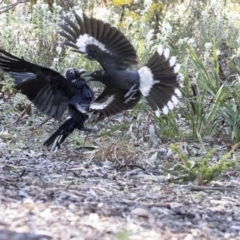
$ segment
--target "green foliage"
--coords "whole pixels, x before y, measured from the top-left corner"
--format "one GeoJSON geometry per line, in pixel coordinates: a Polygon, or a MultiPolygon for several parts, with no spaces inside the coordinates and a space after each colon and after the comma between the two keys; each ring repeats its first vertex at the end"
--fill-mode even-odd
{"type": "Polygon", "coordinates": [[[206,135],[214,135],[216,132],[221,122],[225,123],[229,130],[229,138],[236,142],[239,142],[240,125],[239,118],[239,110],[238,103],[240,102],[239,87],[239,81],[237,80],[232,82],[224,81],[220,78],[219,63],[216,46],[213,43],[213,48],[211,52],[212,57],[208,59],[208,63],[212,68],[205,66],[203,62],[189,46],[189,54],[190,52],[189,60],[190,64],[193,68],[196,74],[194,76],[190,76],[189,72],[185,72],[184,85],[182,90],[184,105],[181,112],[183,116],[187,121],[192,130],[192,134],[193,138],[196,138],[201,141],[202,137],[206,135]]]}
{"type": "Polygon", "coordinates": [[[171,144],[170,146],[174,154],[176,154],[180,162],[180,163],[174,166],[174,172],[170,173],[180,176],[180,179],[185,182],[197,180],[201,182],[199,183],[212,181],[212,180],[217,178],[222,173],[234,167],[236,163],[232,160],[231,156],[236,149],[240,146],[240,142],[239,144],[234,145],[231,151],[230,151],[223,156],[221,158],[217,163],[211,165],[210,161],[216,152],[216,148],[213,148],[206,153],[206,155],[195,161],[188,158],[188,156],[183,152],[179,146],[175,144],[171,144]]]}
{"type": "Polygon", "coordinates": [[[15,110],[23,111],[30,103],[31,105],[31,102],[27,99],[26,98],[23,94],[17,93],[16,94],[13,99],[13,106],[15,110]]]}
{"type": "Polygon", "coordinates": [[[155,118],[155,123],[157,127],[158,125],[158,133],[160,136],[164,136],[164,137],[173,139],[179,137],[179,126],[178,128],[177,118],[173,111],[171,111],[165,116],[160,117],[158,118],[154,116],[155,118]]]}
{"type": "MultiPolygon", "coordinates": [[[[63,73],[66,68],[73,67],[85,68],[90,71],[99,69],[99,63],[90,61],[58,43],[62,40],[57,33],[58,29],[57,24],[60,20],[61,15],[71,15],[70,10],[83,11],[87,13],[119,27],[120,29],[131,41],[137,51],[139,58],[139,67],[144,65],[160,43],[171,49],[171,55],[177,55],[178,62],[182,64],[182,72],[184,76],[182,91],[183,95],[179,106],[167,115],[156,119],[144,100],[130,113],[137,119],[141,112],[149,114],[154,121],[158,136],[166,138],[180,138],[184,139],[187,135],[201,142],[204,136],[213,136],[221,134],[236,142],[240,141],[240,107],[239,78],[240,74],[238,53],[240,38],[240,26],[236,20],[240,15],[238,3],[233,1],[191,1],[190,6],[185,2],[161,0],[144,1],[116,0],[109,1],[97,0],[93,2],[76,0],[66,1],[33,1],[29,4],[19,4],[12,10],[0,14],[0,28],[5,30],[0,32],[0,46],[12,53],[31,61],[54,69],[63,73]],[[223,126],[225,131],[219,130],[223,126]]],[[[8,79],[1,82],[2,91],[12,93],[12,83],[8,79]]],[[[105,134],[111,134],[119,129],[127,127],[131,123],[127,124],[123,123],[118,127],[114,127],[105,134]]],[[[10,4],[10,0],[4,2],[10,4]]]]}
{"type": "Polygon", "coordinates": [[[117,240],[125,240],[129,239],[129,232],[126,230],[124,229],[118,233],[117,236],[117,240]]]}
{"type": "MultiPolygon", "coordinates": [[[[214,55],[213,61],[215,64],[214,71],[209,71],[204,65],[192,48],[189,47],[189,51],[190,57],[189,61],[197,73],[194,77],[196,79],[191,79],[188,72],[185,72],[184,80],[183,93],[184,100],[185,105],[183,109],[182,115],[188,122],[192,130],[193,137],[197,138],[201,141],[202,137],[206,134],[211,134],[217,122],[216,110],[220,102],[221,90],[222,88],[219,89],[219,83],[218,66],[214,55]]],[[[215,50],[212,51],[215,52],[215,50]]]]}
{"type": "Polygon", "coordinates": [[[127,127],[131,125],[132,123],[133,122],[129,122],[125,123],[118,125],[115,127],[114,127],[110,130],[102,133],[101,136],[107,136],[119,130],[127,127]]]}
{"type": "Polygon", "coordinates": [[[5,74],[4,81],[1,81],[0,86],[0,90],[6,94],[12,94],[14,91],[13,84],[14,86],[12,79],[6,75],[5,74]]]}

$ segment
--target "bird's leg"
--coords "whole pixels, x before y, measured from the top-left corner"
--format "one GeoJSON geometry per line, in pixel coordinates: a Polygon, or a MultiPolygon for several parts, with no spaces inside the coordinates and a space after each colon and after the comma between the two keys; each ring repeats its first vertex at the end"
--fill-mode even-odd
{"type": "Polygon", "coordinates": [[[134,84],[130,89],[125,95],[126,100],[124,102],[125,104],[132,100],[135,100],[135,97],[134,97],[137,91],[138,91],[138,86],[137,88],[138,84],[134,84]]]}
{"type": "Polygon", "coordinates": [[[82,150],[84,147],[86,142],[89,135],[89,131],[88,133],[87,131],[86,136],[84,140],[84,144],[83,142],[82,150]]]}
{"type": "Polygon", "coordinates": [[[138,89],[136,89],[137,84],[134,84],[125,95],[125,99],[126,98],[131,95],[133,94],[131,93],[135,93],[138,89]]]}
{"type": "Polygon", "coordinates": [[[98,133],[96,132],[100,131],[100,129],[96,129],[83,127],[84,128],[79,129],[82,131],[86,132],[86,136],[84,140],[83,147],[82,145],[81,149],[84,149],[85,144],[90,133],[98,133]]]}

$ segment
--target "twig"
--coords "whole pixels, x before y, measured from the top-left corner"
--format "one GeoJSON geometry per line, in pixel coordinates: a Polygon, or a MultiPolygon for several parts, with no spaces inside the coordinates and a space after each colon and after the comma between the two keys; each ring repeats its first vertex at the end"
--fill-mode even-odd
{"type": "Polygon", "coordinates": [[[119,203],[122,203],[130,205],[137,205],[135,204],[141,205],[147,207],[161,207],[171,209],[171,204],[169,203],[164,203],[166,202],[161,203],[157,202],[155,203],[151,203],[139,202],[127,200],[121,200],[123,201],[119,201],[119,203]]]}
{"type": "Polygon", "coordinates": [[[5,6],[1,8],[0,9],[4,9],[2,10],[0,10],[0,14],[8,11],[14,8],[20,3],[25,3],[28,1],[26,0],[19,0],[15,3],[13,3],[9,5],[5,6]]]}
{"type": "Polygon", "coordinates": [[[143,167],[137,164],[130,164],[125,167],[134,168],[139,168],[144,171],[145,171],[147,170],[143,167]]]}
{"type": "Polygon", "coordinates": [[[43,125],[51,119],[51,117],[46,118],[40,125],[39,123],[39,127],[43,126],[43,125]]]}
{"type": "Polygon", "coordinates": [[[195,186],[190,186],[190,190],[193,191],[204,191],[208,190],[215,191],[239,191],[240,189],[235,188],[223,187],[215,187],[203,186],[199,186],[193,185],[195,186]]]}
{"type": "MultiPolygon", "coordinates": [[[[6,201],[11,202],[18,202],[18,200],[17,199],[9,198],[11,197],[0,196],[1,203],[3,201],[8,202],[6,201]]],[[[1,226],[1,222],[0,220],[0,224],[1,226]]]]}

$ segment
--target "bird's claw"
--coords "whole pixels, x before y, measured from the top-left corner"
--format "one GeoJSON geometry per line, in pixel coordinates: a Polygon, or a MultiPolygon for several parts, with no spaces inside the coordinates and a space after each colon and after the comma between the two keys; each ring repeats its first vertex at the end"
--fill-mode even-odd
{"type": "Polygon", "coordinates": [[[133,100],[137,99],[134,97],[137,91],[138,91],[137,84],[134,84],[130,89],[125,95],[126,100],[124,102],[125,104],[132,100],[133,100]]]}

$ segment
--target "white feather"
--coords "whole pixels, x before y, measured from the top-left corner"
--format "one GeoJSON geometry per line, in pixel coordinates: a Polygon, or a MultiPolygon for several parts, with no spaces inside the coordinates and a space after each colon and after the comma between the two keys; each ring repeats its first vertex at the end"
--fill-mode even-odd
{"type": "Polygon", "coordinates": [[[179,100],[177,98],[174,94],[171,99],[171,101],[174,103],[172,104],[177,104],[179,100]]]}
{"type": "Polygon", "coordinates": [[[167,114],[169,110],[167,106],[164,106],[162,110],[162,112],[166,115],[167,114]]]}
{"type": "Polygon", "coordinates": [[[147,66],[141,67],[138,71],[140,79],[140,90],[143,96],[148,96],[151,89],[154,84],[160,82],[158,81],[154,81],[152,72],[151,71],[147,66]]]}
{"type": "Polygon", "coordinates": [[[101,110],[107,107],[114,99],[114,95],[113,95],[109,97],[108,97],[106,101],[101,103],[97,103],[95,102],[90,105],[90,109],[97,110],[101,110]]]}
{"type": "Polygon", "coordinates": [[[179,89],[175,89],[174,93],[179,97],[183,96],[182,95],[179,89]]]}
{"type": "Polygon", "coordinates": [[[168,48],[164,50],[163,54],[166,59],[168,59],[170,55],[170,50],[168,48]]]}
{"type": "Polygon", "coordinates": [[[155,115],[158,117],[160,117],[160,113],[161,113],[159,109],[155,111],[155,115]]]}
{"type": "Polygon", "coordinates": [[[86,107],[79,104],[75,104],[75,106],[79,112],[83,113],[87,113],[86,107]]]}
{"type": "Polygon", "coordinates": [[[167,103],[167,107],[171,110],[173,110],[173,106],[174,108],[173,104],[173,103],[174,102],[170,101],[167,103]]]}
{"type": "Polygon", "coordinates": [[[170,58],[169,63],[170,67],[174,66],[176,62],[176,56],[174,56],[170,58]]]}
{"type": "Polygon", "coordinates": [[[180,64],[176,64],[174,68],[174,73],[178,73],[180,69],[181,65],[180,64]]]}
{"type": "Polygon", "coordinates": [[[78,47],[80,52],[85,53],[86,53],[86,46],[90,44],[92,44],[98,46],[102,51],[109,52],[106,48],[105,45],[98,41],[98,40],[87,34],[83,34],[85,35],[80,35],[78,39],[77,40],[76,44],[78,47]]]}

